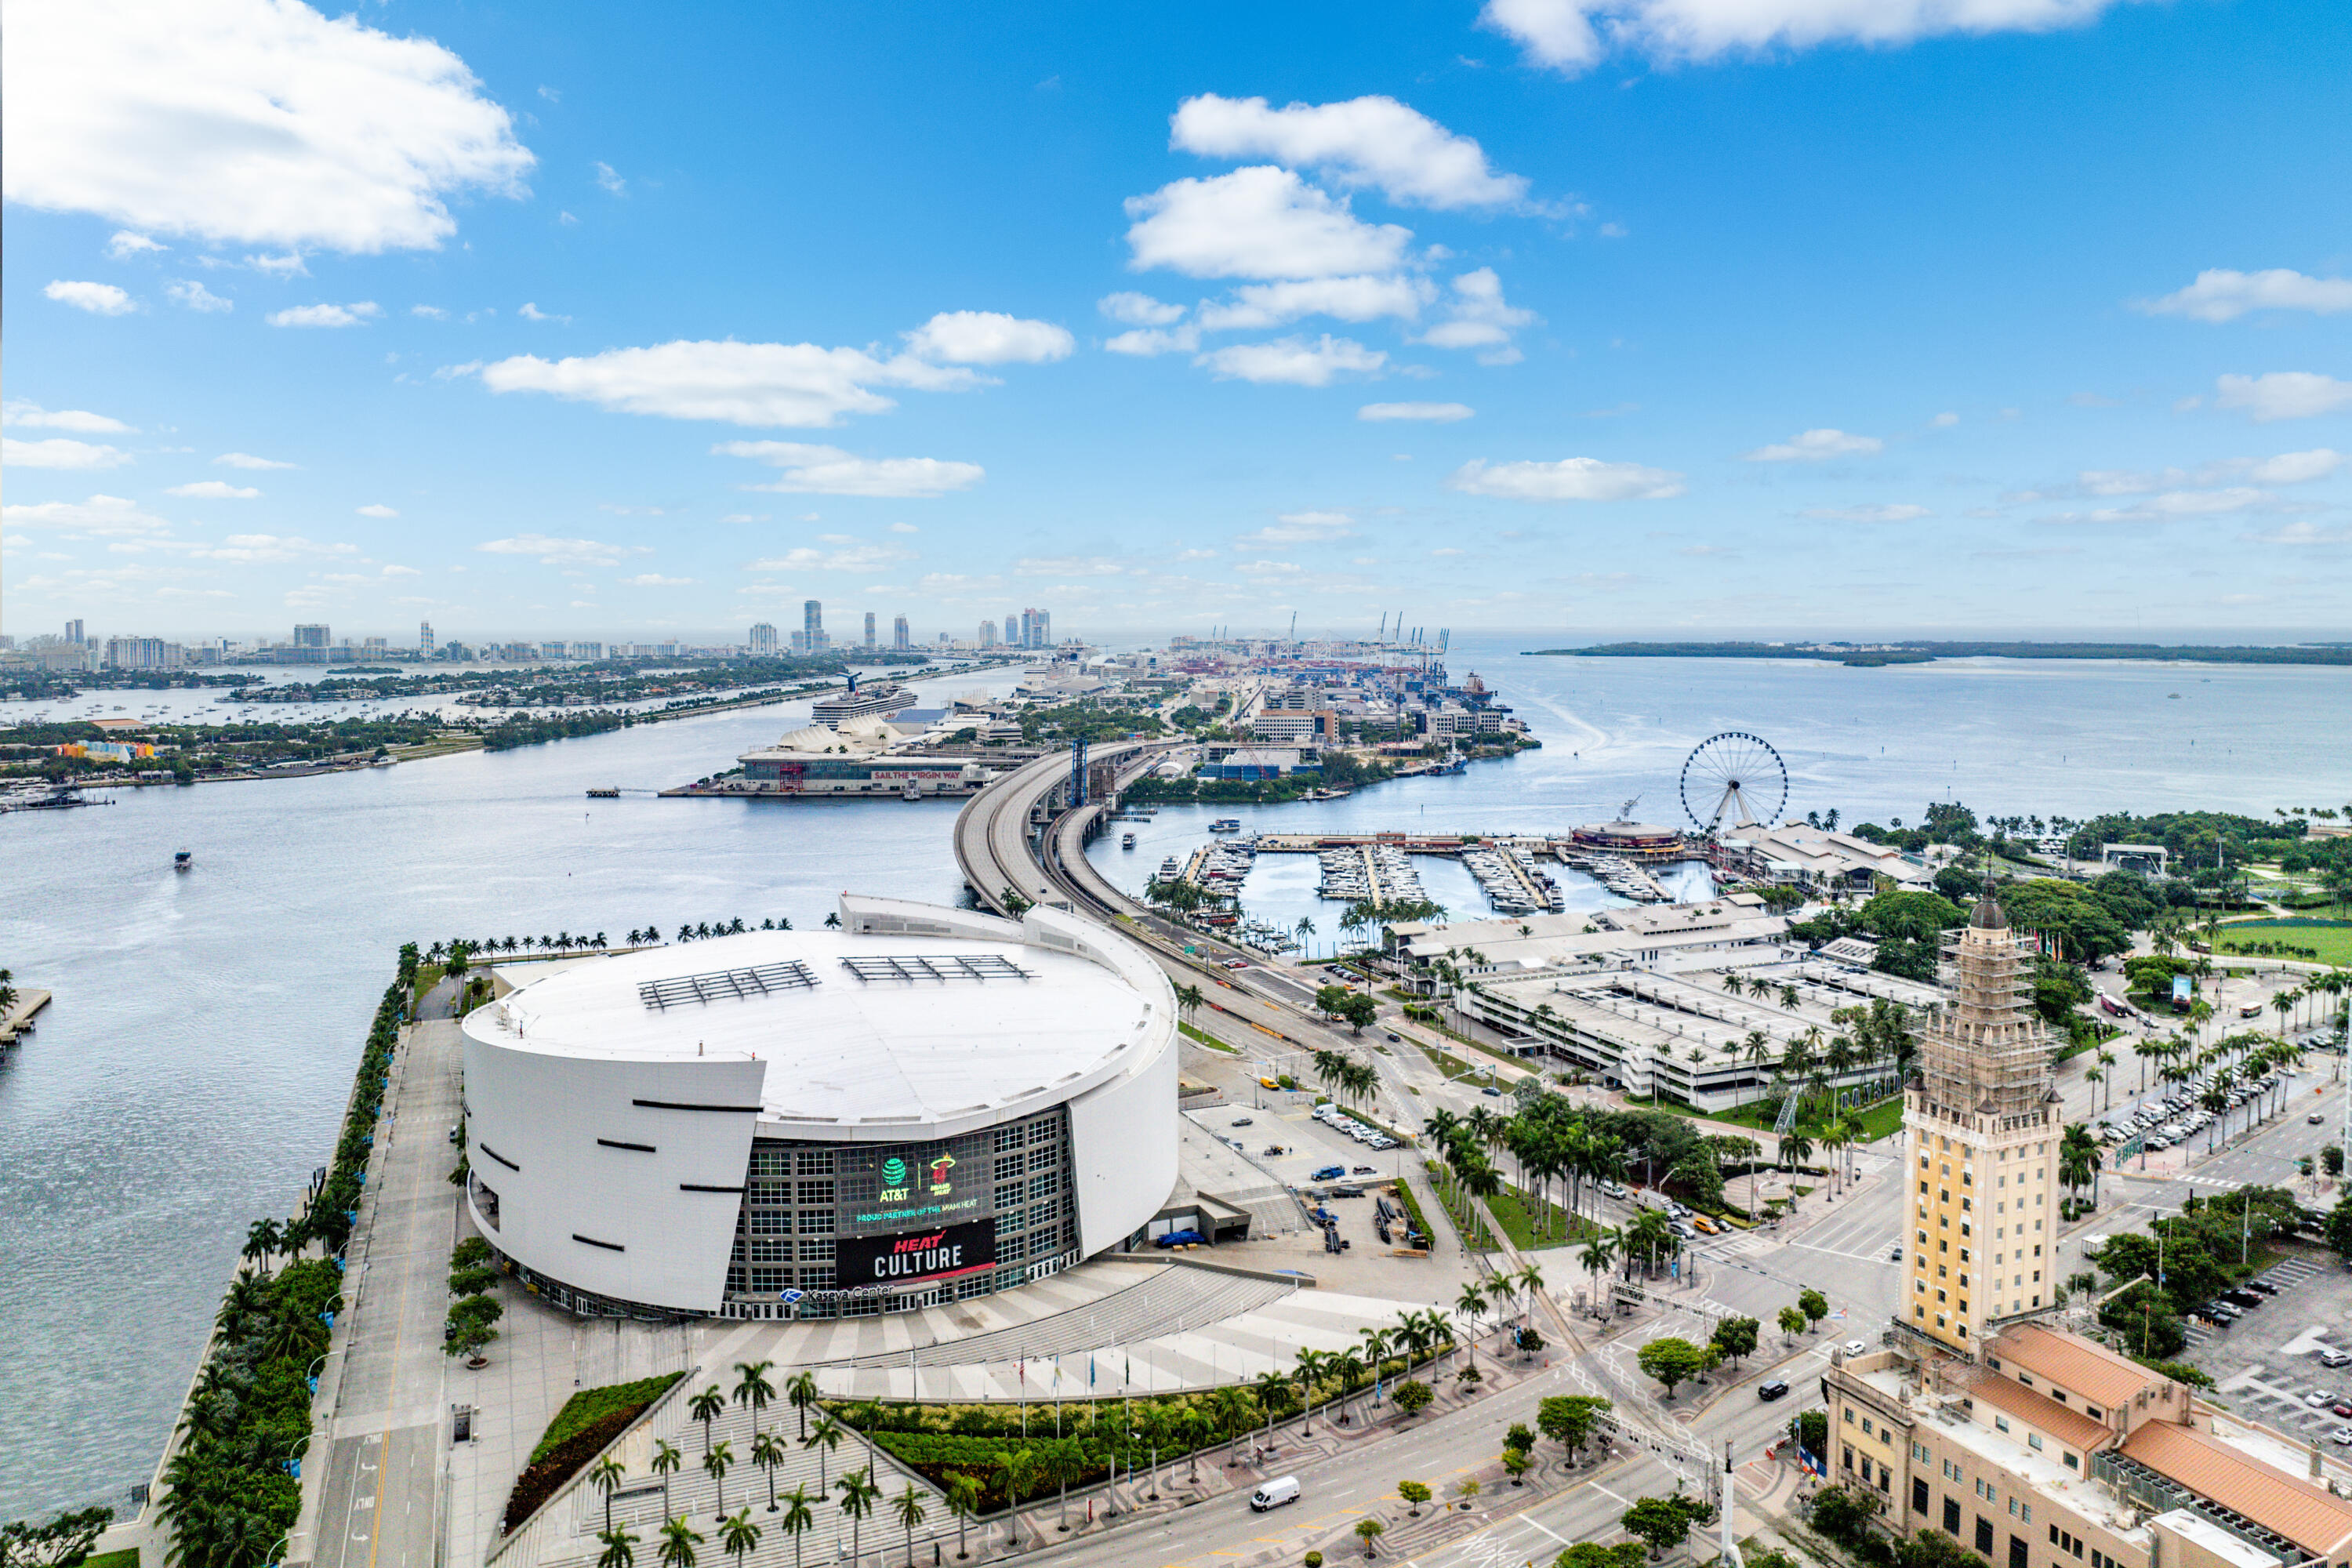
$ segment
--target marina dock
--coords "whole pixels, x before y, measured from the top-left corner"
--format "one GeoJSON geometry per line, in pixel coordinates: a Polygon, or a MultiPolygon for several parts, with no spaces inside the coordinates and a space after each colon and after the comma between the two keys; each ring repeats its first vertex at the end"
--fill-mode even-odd
{"type": "Polygon", "coordinates": [[[1332,901],[1378,903],[1425,897],[1409,858],[1421,854],[1458,858],[1477,881],[1496,911],[1506,914],[1553,912],[1565,908],[1565,892],[1543,868],[1544,861],[1564,865],[1594,878],[1619,897],[1639,903],[1670,902],[1670,896],[1653,874],[1627,856],[1602,852],[1562,836],[1407,833],[1244,834],[1217,837],[1195,850],[1185,862],[1181,878],[1214,892],[1235,890],[1255,856],[1263,854],[1315,854],[1322,866],[1318,896],[1332,901]]]}
{"type": "Polygon", "coordinates": [[[49,1004],[52,993],[40,989],[19,989],[15,1001],[0,1017],[0,1049],[15,1045],[20,1035],[32,1032],[31,1018],[49,1004]]]}

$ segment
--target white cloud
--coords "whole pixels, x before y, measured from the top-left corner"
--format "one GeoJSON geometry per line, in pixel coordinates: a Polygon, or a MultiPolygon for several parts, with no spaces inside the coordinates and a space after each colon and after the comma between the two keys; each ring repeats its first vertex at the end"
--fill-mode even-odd
{"type": "Polygon", "coordinates": [[[1765,446],[1743,455],[1745,460],[1759,462],[1822,461],[1840,457],[1873,454],[1883,449],[1883,440],[1828,428],[1806,430],[1787,442],[1765,446]]]}
{"type": "Polygon", "coordinates": [[[674,342],[550,362],[532,355],[517,356],[478,367],[484,384],[492,393],[539,392],[613,410],[675,418],[717,420],[746,426],[833,426],[847,415],[882,413],[897,405],[874,388],[882,384],[933,391],[958,391],[983,384],[971,370],[941,366],[903,353],[884,361],[860,350],[814,345],[728,342],[674,342]]]}
{"type": "Polygon", "coordinates": [[[299,250],[279,255],[251,254],[245,258],[246,265],[267,275],[281,279],[310,275],[299,250]]]}
{"type": "Polygon", "coordinates": [[[593,165],[596,183],[608,193],[616,195],[625,194],[627,181],[610,164],[597,160],[593,165]]]}
{"type": "Polygon", "coordinates": [[[533,156],[514,140],[509,112],[480,95],[480,85],[456,54],[422,37],[397,37],[288,0],[80,0],[68,6],[12,6],[0,113],[5,113],[5,197],[37,208],[94,213],[143,228],[228,241],[319,247],[352,253],[436,247],[456,228],[443,198],[467,190],[517,195],[533,156]]]}
{"type": "Polygon", "coordinates": [[[1359,420],[1373,422],[1398,421],[1454,422],[1472,417],[1475,411],[1465,404],[1445,402],[1396,402],[1367,404],[1359,409],[1359,420]]]}
{"type": "Polygon", "coordinates": [[[267,320],[272,326],[290,328],[343,328],[362,325],[369,319],[381,314],[380,307],[371,301],[358,301],[348,306],[328,303],[286,309],[268,315],[267,320]]]}
{"type": "Polygon", "coordinates": [[[248,470],[292,469],[298,466],[290,462],[270,459],[242,452],[228,452],[217,457],[212,461],[216,465],[248,470]]]}
{"type": "Polygon", "coordinates": [[[0,425],[68,430],[84,434],[133,433],[133,427],[113,418],[85,410],[47,410],[33,403],[20,400],[0,405],[0,425]]]}
{"type": "Polygon", "coordinates": [[[650,553],[650,547],[620,545],[593,540],[556,537],[532,532],[485,542],[475,547],[480,552],[536,557],[544,565],[612,567],[628,556],[650,553]]]}
{"type": "Polygon", "coordinates": [[[2324,315],[2352,310],[2352,279],[2314,278],[2291,269],[2273,268],[2251,273],[2218,268],[2201,271],[2190,285],[2157,300],[2136,302],[2135,308],[2151,314],[2176,314],[2214,323],[2226,322],[2255,310],[2298,310],[2324,315]]]}
{"type": "Polygon", "coordinates": [[[2288,523],[2270,533],[2249,536],[2260,542],[2293,546],[2334,545],[2352,543],[2352,529],[2325,529],[2306,520],[2288,523]]]}
{"type": "Polygon", "coordinates": [[[1305,570],[1296,563],[1266,559],[1260,559],[1246,563],[1237,563],[1234,569],[1238,574],[1261,579],[1267,579],[1297,575],[1305,570]]]}
{"type": "Polygon", "coordinates": [[[1353,518],[1344,511],[1310,510],[1278,515],[1275,524],[1238,538],[1235,548],[1244,548],[1332,542],[1354,536],[1353,518]]]}
{"type": "Polygon", "coordinates": [[[262,494],[257,489],[234,486],[223,480],[212,479],[193,482],[168,488],[165,493],[186,499],[224,500],[230,499],[245,500],[257,499],[262,494]]]}
{"type": "Polygon", "coordinates": [[[2248,475],[2261,484],[2288,484],[2306,482],[2326,477],[2336,471],[2344,460],[2340,454],[2325,447],[2307,451],[2279,454],[2272,458],[2252,462],[2247,469],[2248,475]]]}
{"type": "Polygon", "coordinates": [[[1171,120],[1171,145],[1195,153],[1225,158],[1269,157],[1284,164],[1318,167],[1342,185],[1376,187],[1394,201],[1443,209],[1517,205],[1525,199],[1528,183],[1522,177],[1493,173],[1478,142],[1446,129],[1394,99],[1378,95],[1319,105],[1295,102],[1275,110],[1263,97],[1239,100],[1205,93],[1184,101],[1171,120]]]}
{"type": "Polygon", "coordinates": [[[890,524],[887,531],[893,533],[911,535],[921,531],[917,525],[902,521],[898,521],[890,524]]]}
{"type": "Polygon", "coordinates": [[[985,477],[981,465],[924,458],[864,458],[828,446],[772,441],[734,441],[715,445],[712,453],[752,458],[784,469],[782,477],[772,483],[745,488],[766,491],[905,498],[929,498],[971,488],[985,477]]]}
{"type": "Polygon", "coordinates": [[[357,554],[357,546],[349,543],[314,542],[300,536],[279,536],[266,534],[231,534],[219,546],[194,550],[192,553],[209,559],[242,563],[278,563],[308,557],[357,554]]]}
{"type": "Polygon", "coordinates": [[[134,312],[139,307],[125,290],[113,285],[98,282],[59,279],[49,282],[43,290],[47,298],[94,314],[121,315],[134,312]]]}
{"type": "Polygon", "coordinates": [[[1936,415],[1931,421],[1932,426],[1940,428],[1957,426],[1960,421],[1960,417],[1956,412],[1942,412],[1936,415]]]}
{"type": "Polygon", "coordinates": [[[1248,285],[1238,289],[1233,302],[1203,303],[1195,318],[1203,331],[1263,328],[1282,325],[1307,315],[1327,315],[1357,323],[1388,316],[1416,320],[1423,304],[1435,293],[1423,279],[1400,275],[1300,279],[1248,285]]]}
{"type": "Polygon", "coordinates": [[[2352,407],[2352,383],[2322,374],[2300,372],[2281,372],[2254,376],[2225,374],[2217,379],[2218,406],[2246,409],[2256,422],[2313,416],[2352,407]]]}
{"type": "Polygon", "coordinates": [[[79,503],[62,501],[0,506],[0,522],[16,529],[44,529],[103,536],[132,537],[158,533],[169,527],[164,519],[142,511],[134,502],[123,498],[97,494],[79,503]]]}
{"type": "Polygon", "coordinates": [[[911,353],[926,359],[962,364],[1034,363],[1056,361],[1069,356],[1076,344],[1070,331],[1046,321],[1022,319],[1002,312],[963,310],[940,313],[905,336],[911,353]]]}
{"type": "Polygon", "coordinates": [[[1128,569],[1121,562],[1107,557],[1055,556],[1052,557],[1026,557],[1016,562],[1013,569],[1019,575],[1060,577],[1116,576],[1124,574],[1128,569]]]}
{"type": "Polygon", "coordinates": [[[526,301],[517,312],[521,319],[536,322],[551,321],[569,325],[572,319],[569,316],[556,315],[542,311],[532,301],[526,301]]]}
{"type": "Polygon", "coordinates": [[[449,312],[445,309],[431,304],[413,304],[409,310],[412,315],[420,318],[437,321],[448,319],[449,312]]]}
{"type": "Polygon", "coordinates": [[[1185,307],[1161,301],[1136,291],[1118,291],[1097,301],[1100,311],[1109,319],[1129,326],[1167,326],[1180,320],[1185,314],[1185,307]]]}
{"type": "Polygon", "coordinates": [[[229,299],[214,294],[198,280],[175,280],[166,285],[164,292],[170,300],[186,309],[204,313],[227,312],[234,310],[234,302],[229,299]]]}
{"type": "Polygon", "coordinates": [[[1683,475],[1633,463],[1617,463],[1589,458],[1574,458],[1553,462],[1524,461],[1489,465],[1483,459],[1465,464],[1448,479],[1449,488],[1467,493],[1517,500],[1595,501],[1667,499],[1684,494],[1683,475]]]}
{"type": "Polygon", "coordinates": [[[164,251],[169,248],[146,236],[128,230],[121,230],[111,236],[107,247],[107,253],[112,259],[122,260],[140,254],[164,251]]]}
{"type": "Polygon", "coordinates": [[[110,445],[87,443],[61,437],[27,441],[0,437],[0,463],[7,467],[62,469],[96,469],[116,467],[132,461],[131,455],[110,445]]]}
{"type": "Polygon", "coordinates": [[[723,515],[719,520],[720,523],[740,524],[768,521],[770,514],[756,514],[739,512],[723,515]]]}
{"type": "Polygon", "coordinates": [[[690,585],[697,580],[691,578],[667,576],[658,574],[648,573],[620,579],[622,585],[646,587],[663,587],[690,585]]]}
{"type": "Polygon", "coordinates": [[[1842,508],[1816,508],[1804,510],[1800,515],[1813,519],[1866,523],[1900,522],[1931,515],[1930,509],[1909,502],[1860,505],[1842,508]]]}
{"type": "Polygon", "coordinates": [[[1517,40],[1531,62],[1572,74],[1590,68],[1612,51],[1640,52],[1660,61],[1706,60],[1735,52],[1750,53],[1836,43],[1891,46],[1946,34],[1982,35],[2010,31],[2039,32],[2091,22],[2115,0],[1488,0],[1479,22],[1517,40]]]}
{"type": "Polygon", "coordinates": [[[1171,353],[1192,353],[1199,347],[1199,330],[1188,324],[1175,329],[1139,328],[1116,335],[1104,343],[1106,351],[1139,357],[1151,357],[1171,353]]]}
{"type": "Polygon", "coordinates": [[[358,515],[376,519],[392,519],[399,516],[398,511],[392,507],[379,503],[371,503],[355,509],[358,515]]]}
{"type": "MultiPolygon", "coordinates": [[[[1511,331],[1536,320],[1533,312],[1507,306],[1497,276],[1491,268],[1482,268],[1454,279],[1448,308],[1450,319],[1430,329],[1418,340],[1435,347],[1494,349],[1507,342],[1511,331]]],[[[1493,363],[1509,363],[1485,355],[1493,363]]]]}
{"type": "Polygon", "coordinates": [[[1200,355],[1194,363],[1210,368],[1221,378],[1313,386],[1325,386],[1342,374],[1375,374],[1388,360],[1385,352],[1371,350],[1354,341],[1325,334],[1314,343],[1295,336],[1262,343],[1233,345],[1200,355]]]}
{"type": "Polygon", "coordinates": [[[1402,258],[1411,232],[1395,225],[1370,226],[1353,217],[1346,205],[1286,169],[1255,165],[1212,178],[1186,178],[1126,202],[1126,210],[1136,221],[1128,232],[1134,268],[1169,268],[1195,277],[1311,278],[1394,271],[1402,258]]]}
{"type": "Polygon", "coordinates": [[[850,543],[829,551],[807,547],[794,548],[777,557],[765,558],[747,563],[745,570],[754,572],[818,570],[862,574],[879,573],[896,563],[915,559],[914,552],[896,545],[850,543]]]}

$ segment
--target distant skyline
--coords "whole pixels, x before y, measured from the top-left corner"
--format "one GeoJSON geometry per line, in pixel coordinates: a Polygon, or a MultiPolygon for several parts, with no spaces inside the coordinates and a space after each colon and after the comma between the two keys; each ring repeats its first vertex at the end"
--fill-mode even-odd
{"type": "Polygon", "coordinates": [[[0,520],[0,631],[286,637],[299,620],[356,637],[712,639],[797,622],[802,600],[911,621],[918,645],[1039,605],[1060,634],[1121,642],[1209,628],[1364,635],[1395,609],[1412,625],[1531,639],[1984,634],[2266,641],[2342,635],[2352,621],[2352,143],[2345,135],[2352,13],[2317,0],[1979,0],[1964,10],[1917,0],[1498,0],[1439,7],[814,11],[389,4],[336,19],[289,0],[5,0],[5,510],[0,520]]]}

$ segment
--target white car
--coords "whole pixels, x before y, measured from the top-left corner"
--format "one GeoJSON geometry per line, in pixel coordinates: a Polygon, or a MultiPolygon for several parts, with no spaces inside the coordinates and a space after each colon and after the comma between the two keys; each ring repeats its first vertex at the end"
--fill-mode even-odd
{"type": "Polygon", "coordinates": [[[2338,1427],[2329,1434],[2331,1441],[2341,1446],[2352,1446],[2352,1427],[2338,1427]]]}
{"type": "Polygon", "coordinates": [[[1843,1353],[1848,1356],[1855,1356],[1866,1353],[1869,1347],[1864,1341],[1857,1339],[1847,1342],[1843,1347],[1843,1353]]]}
{"type": "Polygon", "coordinates": [[[2305,1398],[2305,1405],[2315,1408],[2324,1408],[2333,1405],[2336,1397],[2332,1392],[2322,1390],[2310,1393],[2305,1398]]]}

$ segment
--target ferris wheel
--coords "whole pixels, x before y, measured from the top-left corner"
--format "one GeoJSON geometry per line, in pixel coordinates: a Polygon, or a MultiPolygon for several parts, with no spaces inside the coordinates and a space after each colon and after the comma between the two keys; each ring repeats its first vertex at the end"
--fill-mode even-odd
{"type": "Polygon", "coordinates": [[[1680,795],[1687,816],[1701,831],[1712,834],[1725,826],[1727,816],[1731,826],[1772,826],[1787,802],[1788,776],[1784,763],[1769,742],[1747,732],[1728,731],[1709,737],[1688,754],[1681,771],[1680,795]]]}

